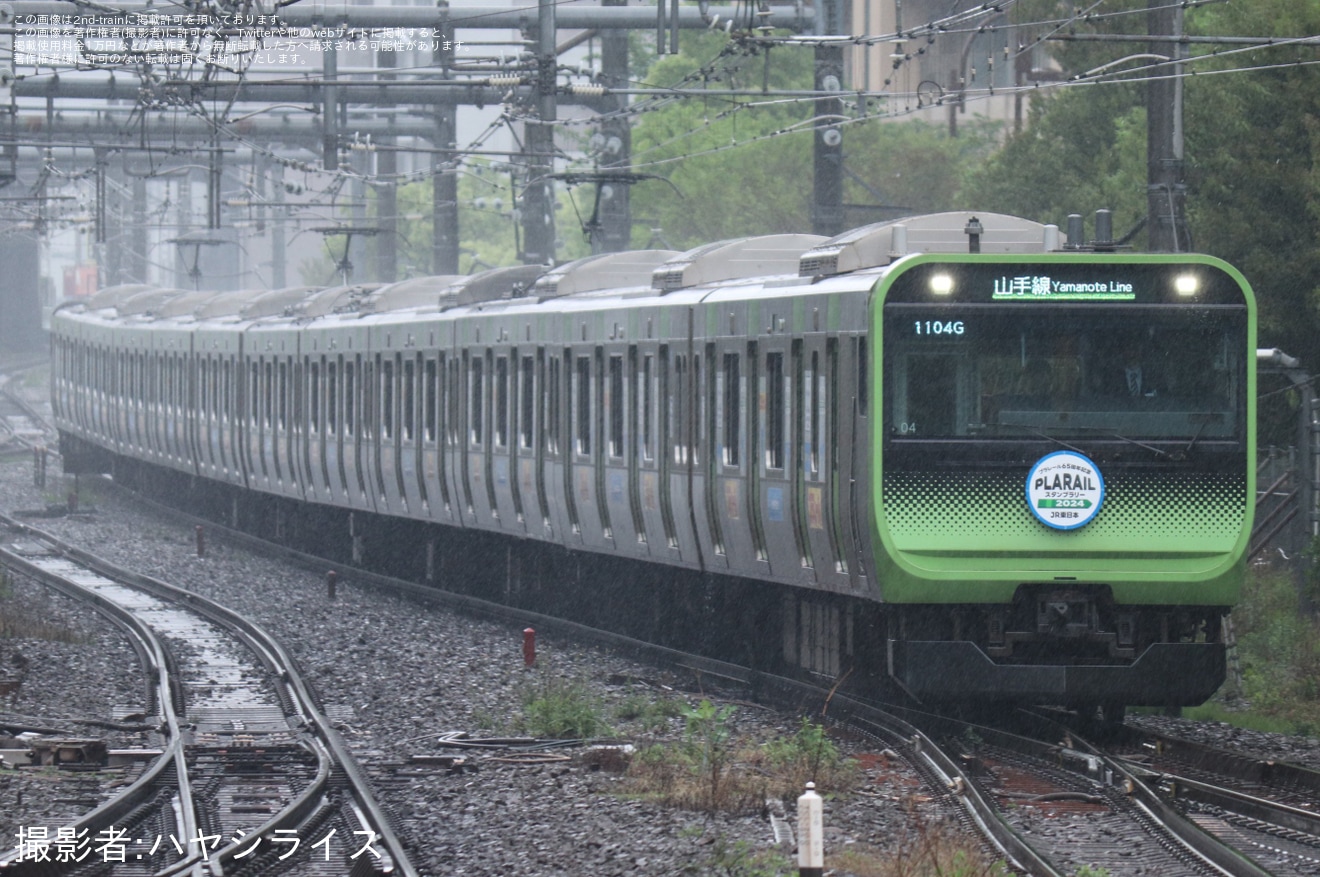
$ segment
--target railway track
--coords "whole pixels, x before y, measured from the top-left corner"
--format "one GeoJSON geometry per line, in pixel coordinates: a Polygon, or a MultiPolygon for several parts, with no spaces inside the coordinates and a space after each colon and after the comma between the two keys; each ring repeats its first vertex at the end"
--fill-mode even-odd
{"type": "Polygon", "coordinates": [[[92,604],[126,630],[153,682],[154,720],[165,743],[163,755],[122,793],[69,826],[47,827],[47,848],[34,841],[0,856],[0,871],[17,875],[92,873],[112,862],[115,874],[193,875],[295,872],[302,875],[415,874],[412,865],[348,751],[326,720],[290,658],[264,631],[213,602],[147,577],[121,570],[14,519],[0,516],[8,531],[0,548],[0,564],[92,604]],[[68,838],[66,847],[56,848],[56,838],[68,838]],[[56,861],[61,848],[69,861],[56,861]]]}
{"type": "MultiPolygon", "coordinates": [[[[900,716],[901,711],[833,696],[828,690],[791,680],[770,678],[735,665],[671,651],[608,632],[366,572],[352,571],[354,581],[470,612],[606,643],[652,660],[759,690],[766,699],[791,704],[828,702],[830,717],[882,742],[922,774],[934,796],[966,826],[987,839],[987,847],[1019,873],[1047,876],[1073,874],[1082,864],[1107,868],[1111,873],[1158,872],[1169,877],[1188,875],[1320,874],[1317,820],[1306,808],[1320,806],[1319,775],[1299,769],[1204,751],[1192,756],[1186,742],[1135,736],[1107,750],[1088,744],[1077,730],[1048,725],[1031,736],[927,716],[900,716]],[[1103,826],[1098,832],[1082,833],[1064,830],[1068,817],[1103,826]],[[1278,789],[1274,799],[1260,793],[1264,776],[1278,789]],[[1225,765],[1219,772],[1206,766],[1218,761],[1225,765]]],[[[288,798],[295,782],[265,784],[258,793],[240,783],[226,791],[222,778],[211,800],[229,799],[241,807],[275,808],[271,802],[288,798]]],[[[224,537],[317,569],[324,569],[324,560],[238,532],[226,530],[224,537]]],[[[210,727],[198,721],[199,735],[213,734],[210,742],[237,731],[277,732],[254,721],[252,728],[210,727]]],[[[275,759],[261,761],[262,772],[275,759]]],[[[306,724],[325,726],[324,719],[306,724]]]]}

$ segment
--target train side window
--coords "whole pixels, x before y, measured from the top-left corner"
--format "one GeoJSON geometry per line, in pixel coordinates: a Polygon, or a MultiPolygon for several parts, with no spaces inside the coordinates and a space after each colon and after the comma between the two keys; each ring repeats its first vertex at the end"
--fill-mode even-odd
{"type": "Polygon", "coordinates": [[[766,354],[766,433],[765,464],[768,469],[781,470],[785,469],[785,449],[784,432],[786,409],[786,385],[788,378],[784,371],[784,358],[782,352],[771,352],[766,354]]]}
{"type": "Polygon", "coordinates": [[[495,358],[495,374],[494,441],[497,448],[506,449],[509,444],[509,428],[510,388],[509,357],[501,355],[495,358]]]}
{"type": "Polygon", "coordinates": [[[608,410],[609,428],[609,437],[608,450],[610,458],[621,459],[624,455],[625,434],[624,361],[622,355],[610,355],[609,360],[609,374],[606,404],[608,410]]]}
{"type": "Polygon", "coordinates": [[[734,351],[723,355],[722,407],[723,421],[723,461],[726,466],[736,467],[741,464],[740,454],[742,409],[741,398],[741,368],[740,355],[734,351]]]}
{"type": "Polygon", "coordinates": [[[473,445],[481,445],[484,440],[483,426],[484,418],[483,393],[484,387],[484,359],[478,355],[471,358],[469,362],[469,392],[470,440],[473,445]]]}
{"type": "Polygon", "coordinates": [[[426,359],[424,366],[425,396],[423,417],[424,421],[424,439],[429,442],[434,442],[439,434],[437,418],[439,410],[438,404],[439,392],[438,377],[439,373],[437,359],[426,359]]]}
{"type": "Polygon", "coordinates": [[[576,452],[582,456],[591,455],[591,361],[589,356],[577,357],[574,393],[575,398],[576,452]]]}

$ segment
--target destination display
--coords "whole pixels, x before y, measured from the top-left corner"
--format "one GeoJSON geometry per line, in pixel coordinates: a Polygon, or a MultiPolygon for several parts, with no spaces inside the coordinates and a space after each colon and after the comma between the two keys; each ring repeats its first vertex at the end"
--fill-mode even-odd
{"type": "Polygon", "coordinates": [[[1123,280],[1067,281],[1056,279],[1047,274],[1034,274],[996,277],[993,282],[992,300],[1030,300],[1131,301],[1137,299],[1134,284],[1123,280]]]}

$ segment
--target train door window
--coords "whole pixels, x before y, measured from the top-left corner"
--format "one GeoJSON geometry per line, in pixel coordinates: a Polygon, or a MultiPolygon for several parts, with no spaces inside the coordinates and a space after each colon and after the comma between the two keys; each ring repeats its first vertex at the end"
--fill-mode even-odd
{"type": "Polygon", "coordinates": [[[410,358],[402,361],[403,369],[401,381],[401,428],[402,438],[406,441],[412,441],[415,435],[416,417],[416,404],[417,396],[416,392],[417,370],[415,360],[410,358]]]}
{"type": "Polygon", "coordinates": [[[461,372],[460,359],[456,357],[449,360],[448,365],[448,382],[447,404],[448,408],[447,429],[448,443],[452,446],[457,446],[460,440],[461,422],[461,408],[463,396],[461,389],[461,372]]]}
{"type": "Polygon", "coordinates": [[[312,432],[319,433],[321,429],[321,374],[319,362],[311,362],[308,366],[309,392],[309,403],[308,410],[310,421],[310,428],[312,432]]]}
{"type": "MultiPolygon", "coordinates": [[[[719,413],[721,404],[721,376],[718,369],[712,364],[716,362],[715,345],[711,343],[706,345],[706,362],[712,365],[707,369],[703,380],[699,360],[694,356],[693,369],[694,386],[699,387],[700,409],[697,413],[698,422],[695,434],[709,429],[709,443],[712,450],[710,466],[710,476],[707,480],[705,492],[710,530],[714,552],[719,555],[726,555],[723,538],[719,506],[716,496],[718,486],[714,477],[719,459],[719,413]]],[[[697,462],[694,453],[693,462],[697,462]]]]}
{"type": "Polygon", "coordinates": [[[388,439],[392,437],[395,412],[395,363],[393,359],[377,356],[381,386],[381,437],[388,439]]]}
{"type": "Polygon", "coordinates": [[[509,357],[501,355],[495,358],[495,376],[494,441],[497,448],[503,449],[508,447],[509,441],[510,377],[509,370],[509,357]]]}
{"type": "Polygon", "coordinates": [[[357,413],[356,396],[357,389],[355,377],[355,363],[347,360],[342,366],[344,415],[343,430],[346,435],[354,435],[356,428],[356,417],[357,413]]]}
{"type": "MultiPolygon", "coordinates": [[[[703,398],[703,381],[702,358],[700,354],[693,354],[691,362],[691,373],[690,384],[692,388],[689,416],[691,427],[688,433],[691,441],[689,451],[690,462],[694,465],[700,464],[700,449],[706,428],[707,419],[705,399],[713,399],[713,392],[703,398]]],[[[708,362],[713,361],[713,345],[708,345],[708,362]]]]}
{"type": "Polygon", "coordinates": [[[723,417],[722,458],[724,465],[737,468],[741,463],[740,451],[742,410],[741,387],[741,370],[740,355],[734,351],[723,355],[723,380],[720,385],[720,391],[722,398],[721,412],[723,417]]]}
{"type": "Polygon", "coordinates": [[[287,362],[281,361],[279,365],[278,375],[279,379],[278,396],[278,429],[287,429],[287,424],[289,407],[288,402],[289,378],[287,362]]]}
{"type": "Polygon", "coordinates": [[[801,566],[805,569],[813,569],[814,565],[808,532],[806,486],[808,467],[808,454],[807,449],[809,442],[807,404],[811,397],[810,376],[805,370],[803,345],[801,339],[793,341],[791,351],[792,387],[793,410],[803,412],[801,416],[793,418],[791,445],[798,457],[795,467],[797,474],[795,478],[795,505],[797,512],[795,523],[801,566]]]}
{"type": "Polygon", "coordinates": [[[548,359],[546,403],[542,418],[545,441],[544,445],[547,453],[555,455],[560,454],[560,422],[562,391],[561,377],[563,360],[558,356],[553,355],[548,359]]]}
{"type": "Polygon", "coordinates": [[[857,404],[858,414],[863,417],[867,416],[869,401],[869,374],[867,338],[859,335],[856,339],[857,383],[857,404]]]}
{"type": "Polygon", "coordinates": [[[578,454],[584,456],[590,455],[592,451],[591,436],[591,359],[587,356],[577,357],[574,385],[575,419],[575,449],[578,454]]]}
{"type": "Polygon", "coordinates": [[[622,355],[610,355],[609,360],[609,372],[607,396],[605,403],[608,410],[609,434],[608,451],[610,458],[621,459],[624,455],[625,436],[624,361],[622,355]]]}
{"type": "Polygon", "coordinates": [[[266,360],[263,364],[262,394],[263,404],[263,417],[262,424],[267,429],[271,428],[274,422],[274,364],[266,360]]]}
{"type": "Polygon", "coordinates": [[[785,452],[784,429],[786,413],[787,390],[786,385],[789,379],[784,370],[784,355],[780,352],[768,352],[766,356],[766,391],[765,414],[766,418],[765,433],[766,438],[765,463],[767,470],[785,470],[785,452]]]}
{"type": "MultiPolygon", "coordinates": [[[[830,489],[838,496],[844,488],[839,478],[840,416],[839,381],[839,358],[838,339],[830,337],[827,341],[826,349],[828,376],[828,424],[829,428],[828,445],[830,477],[830,489]]],[[[832,526],[830,531],[832,547],[836,558],[836,571],[841,574],[847,574],[848,570],[842,549],[844,544],[839,529],[839,519],[837,515],[832,517],[832,526]]]]}
{"type": "Polygon", "coordinates": [[[484,359],[478,355],[471,358],[469,362],[469,392],[470,442],[475,445],[481,445],[484,440],[483,426],[484,418],[483,394],[484,386],[484,359]]]}
{"type": "Polygon", "coordinates": [[[802,408],[804,429],[804,468],[809,478],[815,478],[819,473],[820,438],[818,428],[820,417],[819,352],[813,350],[810,359],[810,368],[804,373],[803,380],[804,398],[802,408]]]}
{"type": "MultiPolygon", "coordinates": [[[[671,393],[666,386],[662,391],[662,397],[667,400],[667,409],[670,413],[665,431],[672,446],[674,462],[681,466],[687,465],[689,457],[687,439],[689,428],[688,414],[692,403],[687,381],[687,356],[680,354],[673,356],[673,379],[677,392],[671,393]]],[[[668,375],[664,377],[667,383],[668,375]]]]}
{"type": "Polygon", "coordinates": [[[424,439],[428,442],[434,442],[438,434],[438,396],[439,392],[438,379],[438,368],[436,359],[426,359],[424,365],[424,400],[423,423],[424,439]]]}
{"type": "Polygon", "coordinates": [[[521,385],[519,391],[519,433],[520,447],[524,450],[530,450],[534,447],[535,429],[535,357],[528,355],[521,358],[521,385]]]}
{"type": "Polygon", "coordinates": [[[327,436],[336,434],[338,427],[338,408],[339,404],[338,389],[338,363],[332,359],[325,363],[325,382],[326,386],[325,421],[327,436]]]}
{"type": "Polygon", "coordinates": [[[224,422],[229,422],[234,407],[232,396],[233,381],[232,376],[232,363],[228,360],[224,360],[221,374],[220,401],[219,417],[224,422]]]}
{"type": "Polygon", "coordinates": [[[654,356],[648,353],[643,356],[639,382],[640,414],[641,419],[640,432],[640,447],[642,459],[647,462],[653,462],[655,458],[655,415],[653,411],[655,392],[654,386],[656,379],[654,356]]]}

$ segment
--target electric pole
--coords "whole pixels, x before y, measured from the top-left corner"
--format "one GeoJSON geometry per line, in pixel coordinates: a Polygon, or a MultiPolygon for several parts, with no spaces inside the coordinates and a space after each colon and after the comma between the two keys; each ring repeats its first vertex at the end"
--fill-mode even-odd
{"type": "MultiPolygon", "coordinates": [[[[1182,64],[1176,63],[1150,80],[1147,85],[1148,145],[1148,213],[1149,249],[1153,252],[1179,252],[1191,249],[1185,216],[1185,188],[1182,112],[1182,64]]],[[[1183,8],[1166,0],[1148,0],[1148,33],[1154,37],[1182,37],[1183,8]]],[[[1171,60],[1182,58],[1184,46],[1175,39],[1169,42],[1153,41],[1149,50],[1153,54],[1170,53],[1171,60]]]]}

